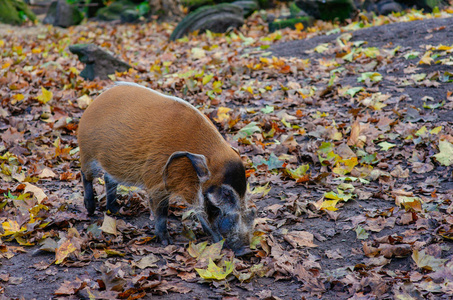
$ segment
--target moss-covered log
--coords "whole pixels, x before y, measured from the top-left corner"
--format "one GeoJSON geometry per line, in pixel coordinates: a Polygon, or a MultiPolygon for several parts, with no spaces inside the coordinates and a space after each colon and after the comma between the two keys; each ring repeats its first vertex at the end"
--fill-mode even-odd
{"type": "Polygon", "coordinates": [[[18,25],[22,24],[27,19],[34,21],[36,17],[32,11],[28,7],[25,3],[20,0],[0,0],[0,22],[9,24],[18,25]]]}
{"type": "Polygon", "coordinates": [[[224,32],[231,27],[235,28],[241,26],[244,22],[243,12],[241,7],[231,4],[224,3],[222,4],[211,6],[205,6],[200,8],[186,16],[177,26],[174,30],[170,38],[171,40],[175,40],[181,38],[185,35],[196,30],[202,32],[208,30],[215,32],[224,32]]]}

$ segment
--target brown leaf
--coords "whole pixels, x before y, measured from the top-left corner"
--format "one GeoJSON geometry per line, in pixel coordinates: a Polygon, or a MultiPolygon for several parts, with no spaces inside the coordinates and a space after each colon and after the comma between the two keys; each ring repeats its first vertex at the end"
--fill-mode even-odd
{"type": "Polygon", "coordinates": [[[53,293],[56,295],[73,295],[83,288],[87,285],[87,283],[82,281],[77,278],[75,281],[64,281],[64,283],[53,293]]]}
{"type": "Polygon", "coordinates": [[[33,193],[36,198],[38,201],[38,203],[41,203],[47,196],[42,189],[38,187],[27,182],[24,183],[26,186],[24,190],[25,193],[29,192],[33,193]]]}
{"type": "Polygon", "coordinates": [[[116,219],[115,219],[111,217],[106,214],[104,214],[104,220],[102,225],[100,229],[104,232],[107,233],[115,235],[118,235],[117,227],[116,223],[116,219]]]}
{"type": "Polygon", "coordinates": [[[284,235],[284,239],[289,243],[295,248],[302,247],[316,247],[318,246],[313,243],[313,234],[310,233],[305,231],[291,231],[284,235]]]}

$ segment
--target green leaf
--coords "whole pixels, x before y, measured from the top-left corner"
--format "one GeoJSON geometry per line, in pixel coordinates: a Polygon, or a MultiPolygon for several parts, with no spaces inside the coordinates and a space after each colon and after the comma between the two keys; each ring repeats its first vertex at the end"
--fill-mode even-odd
{"type": "Polygon", "coordinates": [[[433,155],[440,164],[445,166],[449,166],[453,164],[453,146],[450,142],[446,141],[440,141],[439,143],[439,147],[440,153],[433,155]]]}
{"type": "Polygon", "coordinates": [[[420,53],[416,51],[411,51],[413,52],[410,52],[404,55],[404,57],[406,60],[410,59],[414,59],[418,57],[420,53]]]}
{"type": "Polygon", "coordinates": [[[235,141],[236,140],[244,138],[249,137],[255,133],[257,133],[261,132],[261,129],[257,126],[257,122],[251,122],[248,124],[238,131],[238,132],[234,137],[235,141]]]}
{"type": "Polygon", "coordinates": [[[266,196],[269,192],[270,192],[271,188],[269,185],[270,182],[268,182],[263,186],[257,186],[251,191],[249,192],[252,194],[262,194],[262,197],[266,196]]]}
{"type": "Polygon", "coordinates": [[[381,148],[383,151],[387,151],[391,148],[396,146],[396,144],[394,144],[386,142],[382,142],[378,144],[381,148]]]}
{"type": "Polygon", "coordinates": [[[267,106],[259,111],[264,112],[262,113],[266,114],[274,112],[274,108],[273,106],[265,105],[267,106]]]}
{"type": "Polygon", "coordinates": [[[429,255],[425,253],[425,250],[420,251],[416,250],[414,250],[412,254],[412,258],[415,262],[419,268],[431,271],[436,271],[440,269],[444,264],[447,260],[448,259],[439,259],[429,255]]]}
{"type": "Polygon", "coordinates": [[[205,85],[211,81],[211,79],[215,76],[212,74],[208,75],[205,75],[202,80],[203,85],[205,85]]]}
{"type": "Polygon", "coordinates": [[[349,89],[348,89],[345,94],[347,95],[351,95],[349,96],[354,97],[355,95],[356,94],[361,91],[364,91],[364,88],[362,87],[353,87],[349,89]]]}
{"type": "Polygon", "coordinates": [[[370,48],[366,48],[362,51],[367,57],[372,58],[376,58],[380,53],[379,49],[375,47],[368,47],[370,48]]]}
{"type": "Polygon", "coordinates": [[[329,44],[328,43],[324,43],[322,44],[321,44],[314,48],[314,51],[318,52],[316,53],[321,53],[325,52],[328,48],[329,44]]]}
{"type": "Polygon", "coordinates": [[[360,77],[356,80],[359,82],[365,82],[367,78],[368,79],[372,82],[378,82],[382,80],[383,78],[381,74],[377,72],[364,72],[366,73],[362,73],[360,77]]]}
{"type": "Polygon", "coordinates": [[[359,225],[358,225],[355,230],[357,237],[357,239],[362,240],[363,240],[367,239],[369,235],[364,228],[359,225]]]}
{"type": "Polygon", "coordinates": [[[286,170],[288,174],[289,174],[291,178],[296,180],[297,181],[305,177],[306,172],[309,170],[309,166],[308,164],[304,164],[295,169],[288,169],[286,170]]]}

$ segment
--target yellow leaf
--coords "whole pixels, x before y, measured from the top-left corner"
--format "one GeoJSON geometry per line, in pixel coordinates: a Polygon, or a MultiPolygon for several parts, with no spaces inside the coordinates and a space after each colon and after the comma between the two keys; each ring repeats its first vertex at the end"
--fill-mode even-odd
{"type": "Polygon", "coordinates": [[[326,209],[331,211],[335,211],[339,209],[335,207],[337,206],[336,205],[340,199],[336,199],[338,200],[327,200],[323,201],[321,206],[320,209],[326,209]]]}
{"type": "Polygon", "coordinates": [[[2,223],[2,225],[4,232],[1,236],[5,236],[12,235],[17,233],[22,232],[26,230],[25,226],[21,228],[17,222],[18,221],[13,221],[9,220],[7,221],[2,223]]]}
{"type": "Polygon", "coordinates": [[[202,80],[203,85],[205,85],[210,82],[214,75],[212,74],[208,75],[205,75],[202,80]]]}
{"type": "Polygon", "coordinates": [[[119,251],[112,249],[111,249],[108,248],[104,250],[107,255],[110,256],[125,256],[125,254],[119,251]]]}
{"type": "Polygon", "coordinates": [[[431,58],[432,51],[427,51],[420,60],[419,63],[420,64],[427,64],[429,65],[435,60],[431,58]]]}
{"type": "Polygon", "coordinates": [[[271,64],[270,63],[269,59],[264,57],[260,57],[260,61],[263,63],[269,65],[267,64],[271,64]]]}
{"type": "Polygon", "coordinates": [[[251,191],[249,192],[252,194],[262,194],[262,197],[266,196],[270,191],[272,187],[269,186],[269,182],[265,184],[267,185],[262,186],[258,186],[256,187],[251,191]]]}
{"type": "Polygon", "coordinates": [[[3,47],[5,44],[4,40],[0,40],[0,47],[3,47]]]}
{"type": "Polygon", "coordinates": [[[14,99],[18,101],[22,101],[24,99],[24,95],[22,94],[15,94],[13,97],[14,99]]]}
{"type": "Polygon", "coordinates": [[[118,234],[116,222],[116,219],[113,218],[105,214],[103,223],[100,229],[104,232],[107,233],[116,235],[118,234]]]}
{"type": "Polygon", "coordinates": [[[422,126],[416,133],[415,131],[415,135],[420,136],[421,136],[427,133],[427,129],[426,126],[422,126]]]}
{"type": "Polygon", "coordinates": [[[231,108],[225,107],[219,107],[217,111],[217,117],[214,117],[214,120],[217,122],[221,123],[230,119],[230,115],[227,113],[231,111],[231,108]]]}
{"type": "Polygon", "coordinates": [[[452,50],[453,48],[453,46],[440,45],[436,47],[432,47],[433,50],[444,51],[452,50]]]}
{"type": "Polygon", "coordinates": [[[439,126],[435,128],[430,131],[431,134],[440,134],[438,133],[442,130],[442,126],[439,126]]]}
{"type": "Polygon", "coordinates": [[[206,54],[204,49],[196,47],[195,47],[191,49],[192,57],[195,59],[200,59],[206,57],[206,54]]]}
{"type": "Polygon", "coordinates": [[[314,51],[318,52],[316,53],[321,53],[325,52],[328,48],[329,44],[327,43],[321,43],[323,44],[319,44],[316,48],[315,46],[314,51]]]}
{"type": "Polygon", "coordinates": [[[403,207],[407,210],[413,209],[414,211],[421,212],[422,210],[422,201],[420,198],[416,197],[400,196],[396,196],[395,200],[395,204],[399,206],[403,207]]]}
{"type": "Polygon", "coordinates": [[[246,89],[249,93],[253,95],[253,88],[250,86],[249,85],[246,89]]]}
{"type": "Polygon", "coordinates": [[[83,95],[77,99],[77,104],[79,108],[84,109],[88,107],[92,102],[93,101],[92,98],[87,95],[83,95]]]}
{"type": "Polygon", "coordinates": [[[207,259],[216,260],[221,258],[222,257],[221,252],[224,242],[224,240],[222,240],[218,242],[209,246],[207,246],[207,242],[203,242],[198,244],[191,243],[190,242],[188,251],[191,256],[196,258],[198,262],[199,261],[206,261],[207,259]]]}
{"type": "Polygon", "coordinates": [[[59,264],[63,262],[66,257],[77,249],[71,242],[71,241],[65,238],[65,239],[61,245],[61,246],[56,249],[56,260],[55,264],[59,264]]]}
{"type": "Polygon", "coordinates": [[[189,244],[188,251],[191,256],[195,258],[199,257],[206,247],[208,242],[206,241],[196,244],[195,244],[191,242],[189,244]]]}
{"type": "Polygon", "coordinates": [[[38,95],[38,97],[37,98],[39,102],[45,104],[51,100],[52,100],[53,97],[53,93],[50,91],[49,91],[43,87],[41,87],[42,94],[38,95]]]}
{"type": "Polygon", "coordinates": [[[222,280],[226,278],[229,274],[233,272],[234,267],[232,262],[226,261],[225,264],[225,269],[221,267],[219,267],[214,263],[212,259],[209,259],[209,263],[207,269],[202,269],[194,268],[203,279],[209,279],[222,280]]]}
{"type": "Polygon", "coordinates": [[[295,29],[298,31],[302,31],[304,29],[304,25],[301,23],[296,23],[295,25],[295,29]]]}

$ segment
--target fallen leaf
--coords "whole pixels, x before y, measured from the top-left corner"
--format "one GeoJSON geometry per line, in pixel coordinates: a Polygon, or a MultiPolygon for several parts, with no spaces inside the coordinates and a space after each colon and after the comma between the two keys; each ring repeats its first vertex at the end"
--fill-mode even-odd
{"type": "Polygon", "coordinates": [[[100,229],[104,232],[107,233],[115,235],[119,235],[118,234],[116,221],[117,220],[111,217],[106,214],[104,214],[104,220],[102,225],[100,229]]]}
{"type": "Polygon", "coordinates": [[[34,194],[34,195],[38,201],[38,203],[41,203],[45,198],[46,200],[47,196],[42,189],[38,187],[27,182],[25,182],[25,187],[24,192],[26,193],[30,192],[34,194]]]}

